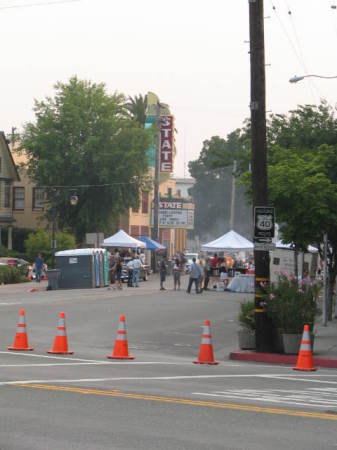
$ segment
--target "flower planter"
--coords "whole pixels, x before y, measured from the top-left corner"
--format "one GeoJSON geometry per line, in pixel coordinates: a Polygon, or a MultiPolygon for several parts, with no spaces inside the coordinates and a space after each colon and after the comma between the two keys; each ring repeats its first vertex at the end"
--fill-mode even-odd
{"type": "Polygon", "coordinates": [[[239,345],[240,349],[244,350],[248,350],[255,349],[256,347],[255,335],[255,331],[247,328],[243,328],[238,331],[239,345]]]}
{"type": "Polygon", "coordinates": [[[302,334],[295,334],[283,333],[282,336],[283,346],[285,355],[286,354],[298,354],[301,342],[302,336],[302,334]]]}

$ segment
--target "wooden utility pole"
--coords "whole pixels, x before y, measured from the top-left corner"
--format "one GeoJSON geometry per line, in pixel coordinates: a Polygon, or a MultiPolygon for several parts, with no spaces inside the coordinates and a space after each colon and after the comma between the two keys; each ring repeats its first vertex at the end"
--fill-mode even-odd
{"type": "MultiPolygon", "coordinates": [[[[268,206],[267,185],[267,154],[266,135],[265,66],[264,35],[264,15],[263,0],[249,0],[250,45],[251,87],[251,101],[250,105],[251,113],[251,135],[253,206],[268,206]]],[[[257,251],[254,246],[255,281],[255,309],[256,331],[256,350],[262,352],[272,350],[272,331],[270,323],[267,320],[261,301],[261,284],[269,282],[269,251],[257,251]]]]}

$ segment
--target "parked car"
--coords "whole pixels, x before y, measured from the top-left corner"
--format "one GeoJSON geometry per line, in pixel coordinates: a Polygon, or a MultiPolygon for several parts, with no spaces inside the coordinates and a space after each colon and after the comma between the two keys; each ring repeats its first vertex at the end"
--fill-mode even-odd
{"type": "MultiPolygon", "coordinates": [[[[145,281],[147,281],[149,276],[151,272],[150,266],[148,265],[143,265],[140,269],[139,275],[139,279],[145,281]]],[[[129,258],[125,258],[123,264],[121,279],[123,283],[128,281],[128,273],[127,264],[130,260],[129,258]]]]}

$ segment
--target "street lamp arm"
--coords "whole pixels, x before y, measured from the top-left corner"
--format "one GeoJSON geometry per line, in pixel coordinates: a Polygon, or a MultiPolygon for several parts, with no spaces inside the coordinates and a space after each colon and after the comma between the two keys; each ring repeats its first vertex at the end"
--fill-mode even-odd
{"type": "Polygon", "coordinates": [[[304,79],[304,78],[311,77],[326,79],[332,79],[337,78],[337,74],[336,76],[322,76],[314,74],[308,74],[310,75],[298,76],[295,75],[295,76],[289,79],[289,82],[292,83],[296,83],[304,79]]]}

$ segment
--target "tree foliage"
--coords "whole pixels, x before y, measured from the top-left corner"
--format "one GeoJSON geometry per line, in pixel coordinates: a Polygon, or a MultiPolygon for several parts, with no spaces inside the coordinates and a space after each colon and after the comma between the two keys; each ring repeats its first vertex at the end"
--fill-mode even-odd
{"type": "Polygon", "coordinates": [[[286,242],[293,242],[298,249],[305,249],[309,243],[314,243],[322,250],[323,235],[326,231],[329,240],[328,255],[329,287],[328,291],[329,307],[329,315],[331,319],[332,293],[337,274],[337,124],[336,109],[323,102],[317,106],[306,105],[299,107],[285,116],[273,116],[269,128],[269,137],[270,149],[268,173],[268,192],[270,203],[276,207],[277,219],[281,224],[281,230],[283,238],[286,242]]]}
{"type": "Polygon", "coordinates": [[[150,137],[143,127],[131,118],[127,110],[124,96],[118,93],[107,95],[104,84],[96,84],[72,77],[67,84],[59,83],[55,84],[55,95],[44,100],[35,102],[35,122],[26,124],[22,137],[22,147],[27,152],[29,159],[29,174],[38,186],[45,186],[49,201],[53,203],[59,227],[71,228],[80,240],[84,237],[85,232],[98,231],[110,231],[117,216],[130,207],[138,207],[139,191],[146,181],[147,164],[146,151],[149,146],[150,137]],[[75,190],[79,200],[76,207],[70,207],[69,198],[75,190]],[[77,186],[73,190],[69,186],[77,186]]]}
{"type": "Polygon", "coordinates": [[[129,96],[126,104],[126,108],[127,108],[132,118],[142,125],[143,127],[145,124],[146,120],[147,100],[147,96],[142,96],[140,93],[139,96],[135,95],[134,97],[129,96]]]}
{"type": "MultiPolygon", "coordinates": [[[[26,253],[29,261],[34,262],[36,257],[39,253],[42,253],[47,264],[50,265],[51,257],[51,240],[52,238],[51,233],[41,229],[40,229],[35,232],[31,232],[25,242],[26,253]]],[[[76,241],[74,236],[69,233],[65,232],[56,232],[57,251],[72,249],[76,247],[76,241]]]]}

